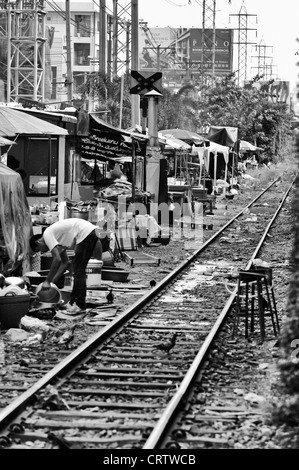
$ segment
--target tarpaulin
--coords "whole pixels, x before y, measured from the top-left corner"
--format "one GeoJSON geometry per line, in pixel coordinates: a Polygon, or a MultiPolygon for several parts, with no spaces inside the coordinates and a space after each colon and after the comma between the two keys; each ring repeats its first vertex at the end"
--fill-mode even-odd
{"type": "Polygon", "coordinates": [[[238,139],[238,128],[234,127],[214,126],[210,126],[209,132],[207,137],[209,140],[224,146],[230,146],[228,147],[234,146],[235,143],[238,139]]]}
{"type": "Polygon", "coordinates": [[[4,246],[9,260],[4,267],[7,272],[16,268],[18,263],[22,264],[23,272],[30,271],[30,253],[29,240],[32,233],[32,227],[30,209],[26,197],[23,182],[21,176],[16,172],[4,165],[0,163],[0,238],[1,240],[0,245],[4,246]]]}

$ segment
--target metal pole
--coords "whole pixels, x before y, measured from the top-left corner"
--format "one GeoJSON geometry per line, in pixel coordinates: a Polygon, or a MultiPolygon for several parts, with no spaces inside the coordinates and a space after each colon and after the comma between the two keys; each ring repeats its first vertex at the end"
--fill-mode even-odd
{"type": "Polygon", "coordinates": [[[107,36],[106,14],[106,0],[100,0],[100,24],[99,57],[99,71],[102,72],[106,73],[107,69],[106,62],[107,64],[107,41],[106,34],[107,36]]]}
{"type": "Polygon", "coordinates": [[[121,78],[121,87],[120,104],[120,111],[119,128],[123,127],[122,126],[122,120],[123,108],[123,104],[124,86],[124,75],[122,75],[121,78]]]}
{"type": "Polygon", "coordinates": [[[73,83],[72,70],[71,49],[71,45],[70,24],[70,0],[66,0],[65,2],[66,14],[66,36],[67,58],[67,82],[66,80],[67,88],[67,92],[68,100],[71,101],[73,96],[73,83]]]}

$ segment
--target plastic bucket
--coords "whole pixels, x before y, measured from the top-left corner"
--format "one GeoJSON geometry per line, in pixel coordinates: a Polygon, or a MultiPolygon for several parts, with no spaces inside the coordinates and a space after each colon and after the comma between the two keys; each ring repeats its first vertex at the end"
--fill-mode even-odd
{"type": "Polygon", "coordinates": [[[31,300],[29,293],[28,295],[14,295],[0,296],[0,317],[1,329],[4,330],[11,328],[18,328],[21,318],[27,314],[29,309],[30,300],[31,300]]]}
{"type": "Polygon", "coordinates": [[[87,278],[86,283],[87,288],[100,286],[101,282],[101,272],[103,264],[103,261],[95,259],[90,259],[88,263],[85,271],[86,271],[87,278]]]}

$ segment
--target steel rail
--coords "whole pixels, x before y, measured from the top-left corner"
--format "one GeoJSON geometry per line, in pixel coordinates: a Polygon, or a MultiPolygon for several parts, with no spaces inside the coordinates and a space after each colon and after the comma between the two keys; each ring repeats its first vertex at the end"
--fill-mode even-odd
{"type": "Polygon", "coordinates": [[[50,383],[53,379],[57,378],[73,369],[82,361],[107,338],[120,329],[124,323],[125,323],[147,304],[179,274],[195,260],[201,252],[215,240],[229,226],[240,216],[280,179],[280,176],[270,184],[235,216],[231,219],[222,227],[199,248],[161,281],[148,293],[144,294],[142,298],[137,300],[133,305],[129,307],[100,331],[90,338],[47,373],[25,392],[18,397],[9,405],[0,411],[0,432],[4,430],[14,418],[18,414],[19,414],[41,389],[50,383]]]}
{"type": "MultiPolygon", "coordinates": [[[[193,361],[183,380],[174,395],[165,409],[157,424],[148,438],[142,449],[155,449],[159,448],[168,431],[184,401],[191,388],[194,381],[197,378],[203,363],[211,346],[211,345],[220,329],[222,324],[230,310],[235,297],[236,296],[237,288],[235,288],[232,293],[211,330],[193,361]]],[[[253,262],[261,248],[273,224],[282,208],[285,201],[295,181],[296,177],[295,177],[290,185],[273,216],[267,226],[254,252],[246,266],[246,270],[250,269],[253,262]]],[[[244,209],[240,212],[243,213],[244,209]]]]}
{"type": "Polygon", "coordinates": [[[267,227],[260,241],[255,250],[248,263],[246,267],[247,270],[252,266],[253,262],[260,250],[271,227],[278,216],[282,208],[285,201],[288,196],[290,191],[294,184],[297,177],[297,174],[293,179],[293,180],[280,203],[276,211],[269,222],[267,227]]]}

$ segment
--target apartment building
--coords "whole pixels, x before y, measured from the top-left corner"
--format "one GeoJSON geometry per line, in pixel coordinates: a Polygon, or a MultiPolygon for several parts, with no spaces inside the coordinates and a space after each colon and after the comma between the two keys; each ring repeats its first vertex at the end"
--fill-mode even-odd
{"type": "MultiPolygon", "coordinates": [[[[72,1],[70,15],[70,44],[71,66],[73,77],[73,99],[81,99],[80,87],[86,79],[86,77],[90,72],[99,70],[99,26],[100,22],[98,5],[91,1],[86,1],[76,2],[72,1]]],[[[50,82],[51,86],[49,99],[54,102],[67,101],[67,88],[66,84],[67,76],[67,27],[65,7],[65,2],[54,1],[53,3],[47,2],[46,24],[46,28],[51,39],[49,51],[49,56],[47,59],[51,73],[50,82]]]]}

